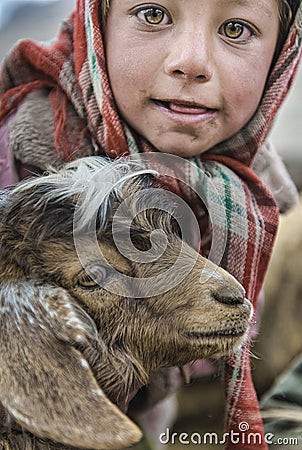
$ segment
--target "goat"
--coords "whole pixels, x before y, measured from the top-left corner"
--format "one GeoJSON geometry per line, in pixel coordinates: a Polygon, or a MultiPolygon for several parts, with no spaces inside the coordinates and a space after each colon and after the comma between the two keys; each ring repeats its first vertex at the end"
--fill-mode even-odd
{"type": "Polygon", "coordinates": [[[301,222],[302,218],[302,196],[300,195],[298,204],[285,215],[280,216],[280,223],[274,249],[264,284],[265,295],[259,336],[253,350],[259,357],[255,363],[254,379],[259,393],[263,393],[268,390],[278,375],[282,374],[298,354],[302,352],[301,333],[302,310],[301,304],[302,281],[301,276],[302,266],[301,262],[302,240],[301,222]]]}
{"type": "Polygon", "coordinates": [[[200,255],[181,239],[181,233],[173,216],[174,208],[153,172],[123,160],[113,162],[101,157],[89,157],[80,159],[46,175],[23,181],[19,185],[1,191],[0,196],[0,415],[1,449],[65,449],[71,447],[95,449],[115,449],[124,448],[141,440],[141,430],[127,415],[127,405],[138,389],[147,384],[150,374],[157,369],[183,365],[200,358],[220,357],[236,350],[244,341],[252,314],[252,305],[245,297],[244,289],[232,276],[200,255]],[[162,231],[165,233],[165,247],[163,251],[162,231]],[[160,252],[160,257],[154,258],[154,249],[160,252]],[[154,207],[154,188],[158,207],[154,207]],[[143,259],[151,252],[153,257],[143,259]]]}

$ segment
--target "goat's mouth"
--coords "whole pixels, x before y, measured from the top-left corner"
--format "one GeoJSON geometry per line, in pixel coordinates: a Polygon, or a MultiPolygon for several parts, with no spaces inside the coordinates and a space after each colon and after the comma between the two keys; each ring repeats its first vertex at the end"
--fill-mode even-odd
{"type": "Polygon", "coordinates": [[[239,338],[244,336],[247,330],[246,326],[241,328],[235,327],[237,328],[230,328],[222,330],[199,331],[195,330],[193,331],[189,331],[185,333],[185,336],[190,339],[216,339],[235,338],[239,338]]]}

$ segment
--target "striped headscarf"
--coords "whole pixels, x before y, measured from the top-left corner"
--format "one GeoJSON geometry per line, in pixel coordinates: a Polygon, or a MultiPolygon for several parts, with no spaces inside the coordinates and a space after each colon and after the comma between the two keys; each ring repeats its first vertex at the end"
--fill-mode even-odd
{"type": "MultiPolygon", "coordinates": [[[[4,62],[0,75],[0,95],[2,99],[0,111],[0,122],[12,112],[30,91],[44,87],[49,87],[49,98],[53,107],[55,126],[54,143],[59,157],[69,160],[77,156],[76,149],[84,134],[89,137],[97,154],[106,154],[112,158],[122,155],[145,152],[155,152],[148,142],[131,131],[120,117],[115,105],[106,69],[106,61],[100,24],[100,2],[93,0],[78,0],[76,10],[63,25],[55,42],[41,44],[30,41],[20,41],[4,62]],[[69,130],[68,124],[72,115],[77,124],[69,130]]],[[[256,154],[265,141],[274,119],[275,115],[287,93],[294,77],[301,54],[302,24],[302,8],[301,3],[280,55],[271,71],[261,103],[256,113],[247,125],[236,135],[197,158],[192,159],[193,164],[201,168],[219,193],[219,206],[224,205],[226,218],[222,232],[226,234],[226,246],[221,265],[241,282],[246,290],[246,296],[256,305],[271,254],[278,224],[278,209],[270,192],[252,170],[251,165],[256,154]]],[[[262,443],[253,444],[252,449],[266,449],[257,398],[251,376],[248,346],[232,356],[224,358],[226,397],[226,432],[247,433],[239,424],[247,421],[250,433],[261,433],[262,443]]],[[[209,229],[204,221],[204,206],[186,192],[181,192],[192,206],[200,224],[201,234],[204,238],[209,229]]],[[[205,193],[208,206],[215,206],[218,198],[210,187],[205,193]]],[[[236,445],[228,439],[227,450],[238,448],[244,450],[252,447],[239,438],[240,444],[236,445]]],[[[188,185],[193,186],[199,182],[188,169],[186,176],[188,185]]],[[[201,246],[202,252],[208,254],[206,239],[205,244],[201,246]]]]}

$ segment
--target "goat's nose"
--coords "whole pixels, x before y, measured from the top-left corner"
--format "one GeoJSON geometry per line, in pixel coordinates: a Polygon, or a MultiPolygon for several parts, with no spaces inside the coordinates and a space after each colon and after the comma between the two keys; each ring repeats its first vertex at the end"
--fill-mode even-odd
{"type": "Polygon", "coordinates": [[[221,303],[231,305],[236,305],[243,304],[245,299],[245,292],[243,288],[239,289],[238,288],[234,289],[234,287],[230,286],[226,286],[213,293],[213,296],[215,300],[221,303]]]}

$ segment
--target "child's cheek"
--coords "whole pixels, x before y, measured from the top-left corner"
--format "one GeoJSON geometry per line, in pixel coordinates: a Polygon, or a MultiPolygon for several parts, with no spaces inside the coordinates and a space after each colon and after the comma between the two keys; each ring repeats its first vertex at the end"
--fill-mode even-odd
{"type": "Polygon", "coordinates": [[[262,96],[265,85],[267,75],[266,71],[257,71],[252,69],[239,72],[234,77],[232,82],[234,91],[234,99],[235,105],[244,105],[248,110],[252,109],[257,106],[262,96]]]}

